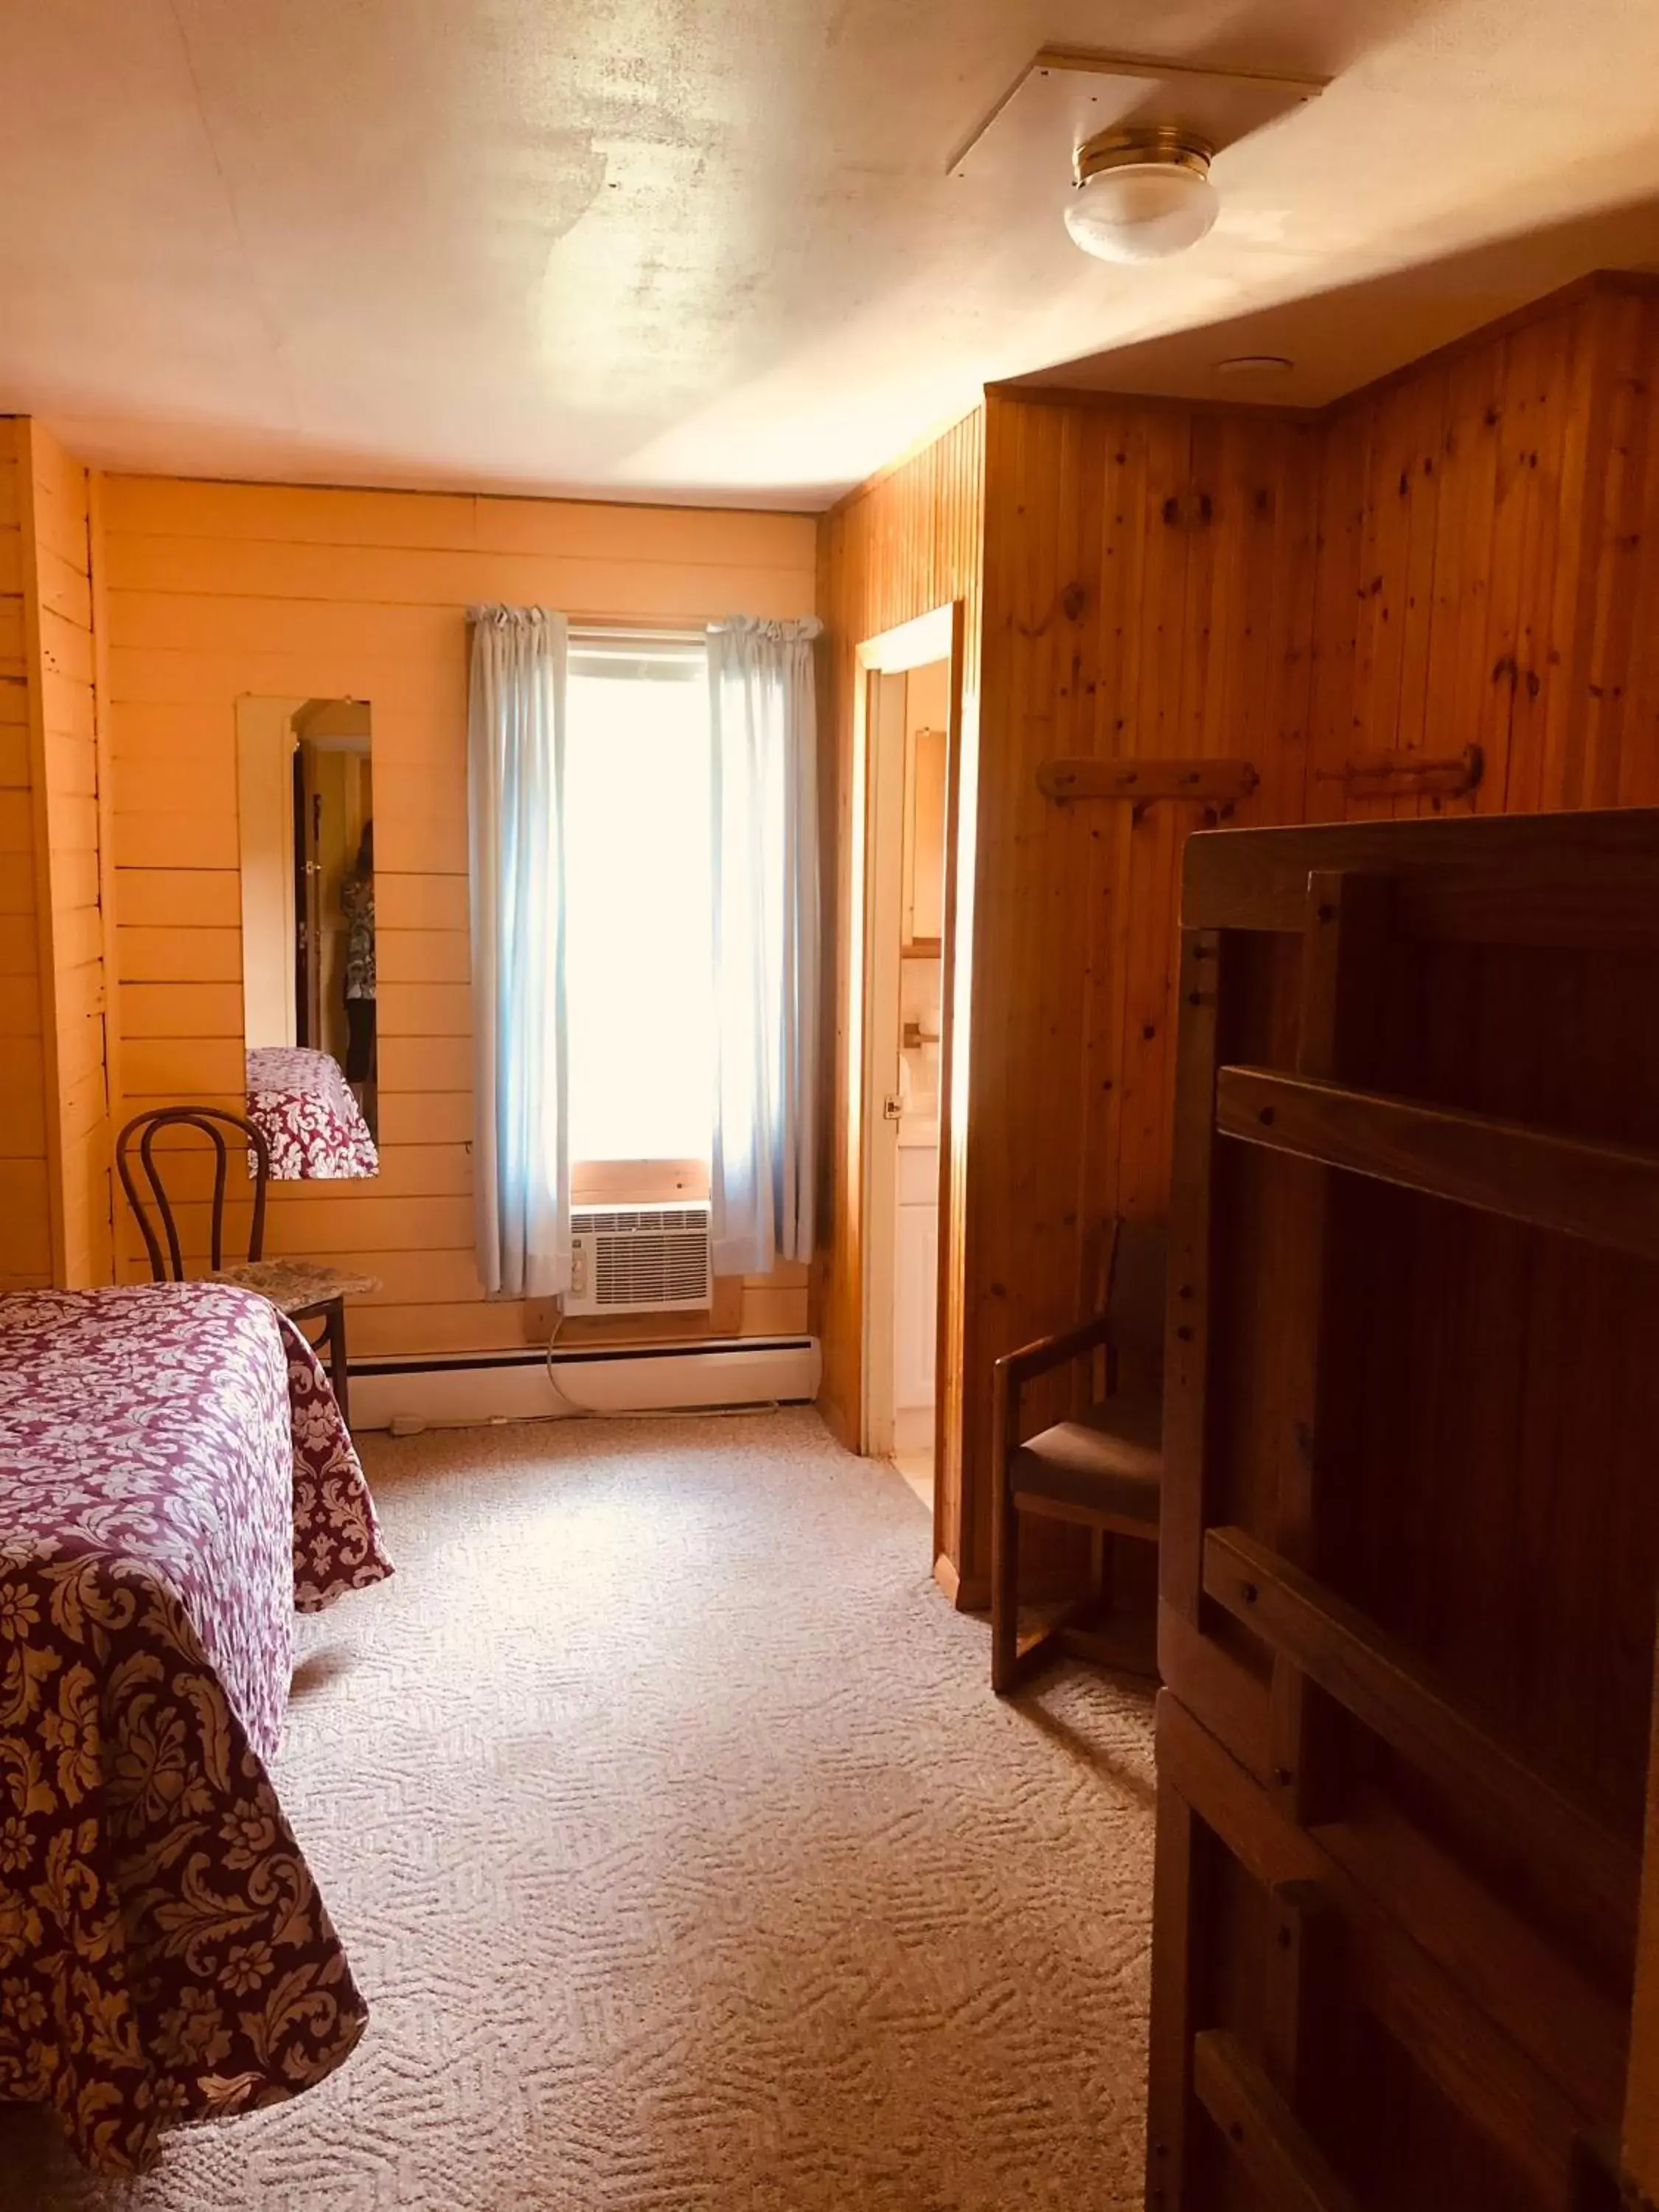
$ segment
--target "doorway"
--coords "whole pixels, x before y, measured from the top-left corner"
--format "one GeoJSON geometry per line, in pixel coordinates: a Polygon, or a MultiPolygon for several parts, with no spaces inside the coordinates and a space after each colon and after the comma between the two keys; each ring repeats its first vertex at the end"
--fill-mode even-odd
{"type": "Polygon", "coordinates": [[[952,607],[860,647],[860,759],[863,770],[863,1007],[861,1067],[863,1274],[862,1447],[867,1455],[889,1460],[934,1516],[941,1473],[939,1363],[942,1279],[941,1194],[948,1144],[947,1029],[950,987],[951,787],[959,679],[952,607]]]}

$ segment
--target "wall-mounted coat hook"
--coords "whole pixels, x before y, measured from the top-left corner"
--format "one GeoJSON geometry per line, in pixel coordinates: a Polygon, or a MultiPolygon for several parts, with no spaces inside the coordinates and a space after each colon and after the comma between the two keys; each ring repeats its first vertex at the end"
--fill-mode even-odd
{"type": "Polygon", "coordinates": [[[1477,787],[1483,775],[1484,757],[1480,746],[1473,744],[1454,757],[1433,757],[1399,751],[1383,752],[1351,757],[1339,768],[1316,770],[1316,781],[1341,781],[1351,797],[1366,799],[1418,796],[1454,797],[1465,795],[1477,787]]]}

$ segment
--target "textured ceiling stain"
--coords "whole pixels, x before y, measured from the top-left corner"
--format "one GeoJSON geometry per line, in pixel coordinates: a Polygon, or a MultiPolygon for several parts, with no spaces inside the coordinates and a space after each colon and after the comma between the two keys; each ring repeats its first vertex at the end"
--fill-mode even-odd
{"type": "Polygon", "coordinates": [[[0,407],[35,410],[100,464],[216,474],[818,504],[974,401],[986,380],[1037,374],[1130,389],[1209,392],[1218,358],[1249,350],[1290,353],[1297,367],[1265,398],[1316,402],[1589,267],[1659,260],[1659,5],[1643,0],[0,0],[12,96],[0,157],[0,407]],[[1190,256],[1139,270],[1087,263],[1062,233],[1065,164],[990,188],[945,175],[945,160],[1046,41],[1332,74],[1325,97],[1220,157],[1221,221],[1190,256]]]}

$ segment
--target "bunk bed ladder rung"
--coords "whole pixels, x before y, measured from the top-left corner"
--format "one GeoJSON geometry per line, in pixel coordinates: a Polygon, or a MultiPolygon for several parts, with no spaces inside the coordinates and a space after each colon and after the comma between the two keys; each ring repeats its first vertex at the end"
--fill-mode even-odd
{"type": "Polygon", "coordinates": [[[1536,1126],[1424,1103],[1273,1069],[1228,1065],[1218,1071],[1215,1125],[1222,1135],[1646,1258],[1659,1259],[1659,1155],[1552,1132],[1536,1126]]]}

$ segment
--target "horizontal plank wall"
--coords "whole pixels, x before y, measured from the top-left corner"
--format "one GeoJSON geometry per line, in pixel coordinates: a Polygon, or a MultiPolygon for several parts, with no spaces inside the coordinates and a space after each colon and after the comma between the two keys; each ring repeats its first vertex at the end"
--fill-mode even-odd
{"type": "Polygon", "coordinates": [[[37,902],[36,808],[45,803],[35,792],[24,579],[22,478],[29,463],[28,424],[20,418],[0,417],[0,1064],[5,1072],[0,1084],[0,1291],[36,1286],[53,1279],[54,1240],[47,1135],[48,1086],[45,1057],[46,1005],[37,902]]]}
{"type": "Polygon", "coordinates": [[[56,1277],[72,1288],[110,1282],[112,1277],[111,1142],[106,1024],[106,858],[102,850],[106,772],[100,734],[94,633],[88,474],[40,422],[32,422],[24,534],[38,744],[46,826],[46,897],[42,906],[42,941],[52,945],[47,1067],[56,1074],[47,1108],[49,1150],[55,1158],[61,1243],[56,1277]]]}
{"type": "MultiPolygon", "coordinates": [[[[815,591],[813,523],[788,515],[448,495],[306,489],[112,476],[104,492],[125,1112],[185,1097],[237,1103],[242,1066],[234,701],[244,694],[367,698],[373,707],[380,975],[381,1176],[359,1183],[275,1187],[269,1249],[360,1262],[385,1283],[379,1297],[354,1304],[353,1352],[367,1356],[511,1347],[546,1334],[548,1306],[485,1301],[473,1261],[465,755],[467,605],[492,600],[546,605],[580,618],[699,623],[734,611],[780,618],[812,611],[815,591]]],[[[752,1334],[802,1330],[809,1320],[805,1270],[794,1268],[720,1292],[720,1321],[752,1334]]],[[[124,1267],[139,1272],[137,1241],[123,1221],[124,1267]]]]}
{"type": "MultiPolygon", "coordinates": [[[[825,1225],[822,1241],[823,1379],[820,1403],[826,1419],[843,1443],[857,1448],[861,1419],[861,1123],[856,1090],[849,1085],[849,1012],[860,932],[854,927],[854,811],[859,795],[853,763],[859,644],[954,601],[963,604],[963,659],[957,757],[961,819],[972,823],[971,788],[977,747],[982,521],[983,413],[976,410],[925,448],[883,472],[835,507],[819,522],[819,611],[825,621],[823,788],[826,896],[833,904],[835,1029],[827,1054],[835,1070],[825,1225]]],[[[967,1024],[953,1018],[951,1060],[945,1072],[946,1166],[951,1197],[941,1212],[940,1241],[947,1285],[962,1279],[962,1193],[969,1136],[951,1103],[966,1079],[967,1024]]],[[[941,1320],[942,1359],[938,1382],[948,1439],[959,1436],[962,1315],[957,1299],[947,1295],[941,1320]]],[[[957,1558],[958,1471],[950,1455],[938,1473],[938,1548],[951,1561],[957,1558]]],[[[959,943],[971,915],[971,848],[954,865],[955,932],[959,943]]]]}
{"type": "Polygon", "coordinates": [[[104,908],[87,473],[40,424],[22,417],[5,422],[5,461],[0,471],[0,1036],[7,1068],[0,1117],[0,1287],[21,1287],[49,1281],[76,1287],[112,1279],[104,908]]]}
{"type": "Polygon", "coordinates": [[[1112,1218],[1160,1216],[1166,1204],[1173,1071],[1172,994],[1180,850],[1188,832],[1218,817],[1194,801],[1052,801],[1037,787],[1038,766],[1050,758],[1249,760],[1261,781],[1229,814],[1237,823],[1295,820],[1302,806],[1316,554],[1317,428],[1272,416],[994,392],[987,399],[987,532],[968,1178],[964,1575],[977,1580],[987,1565],[991,1367],[997,1356],[1100,1306],[1112,1218]]]}

